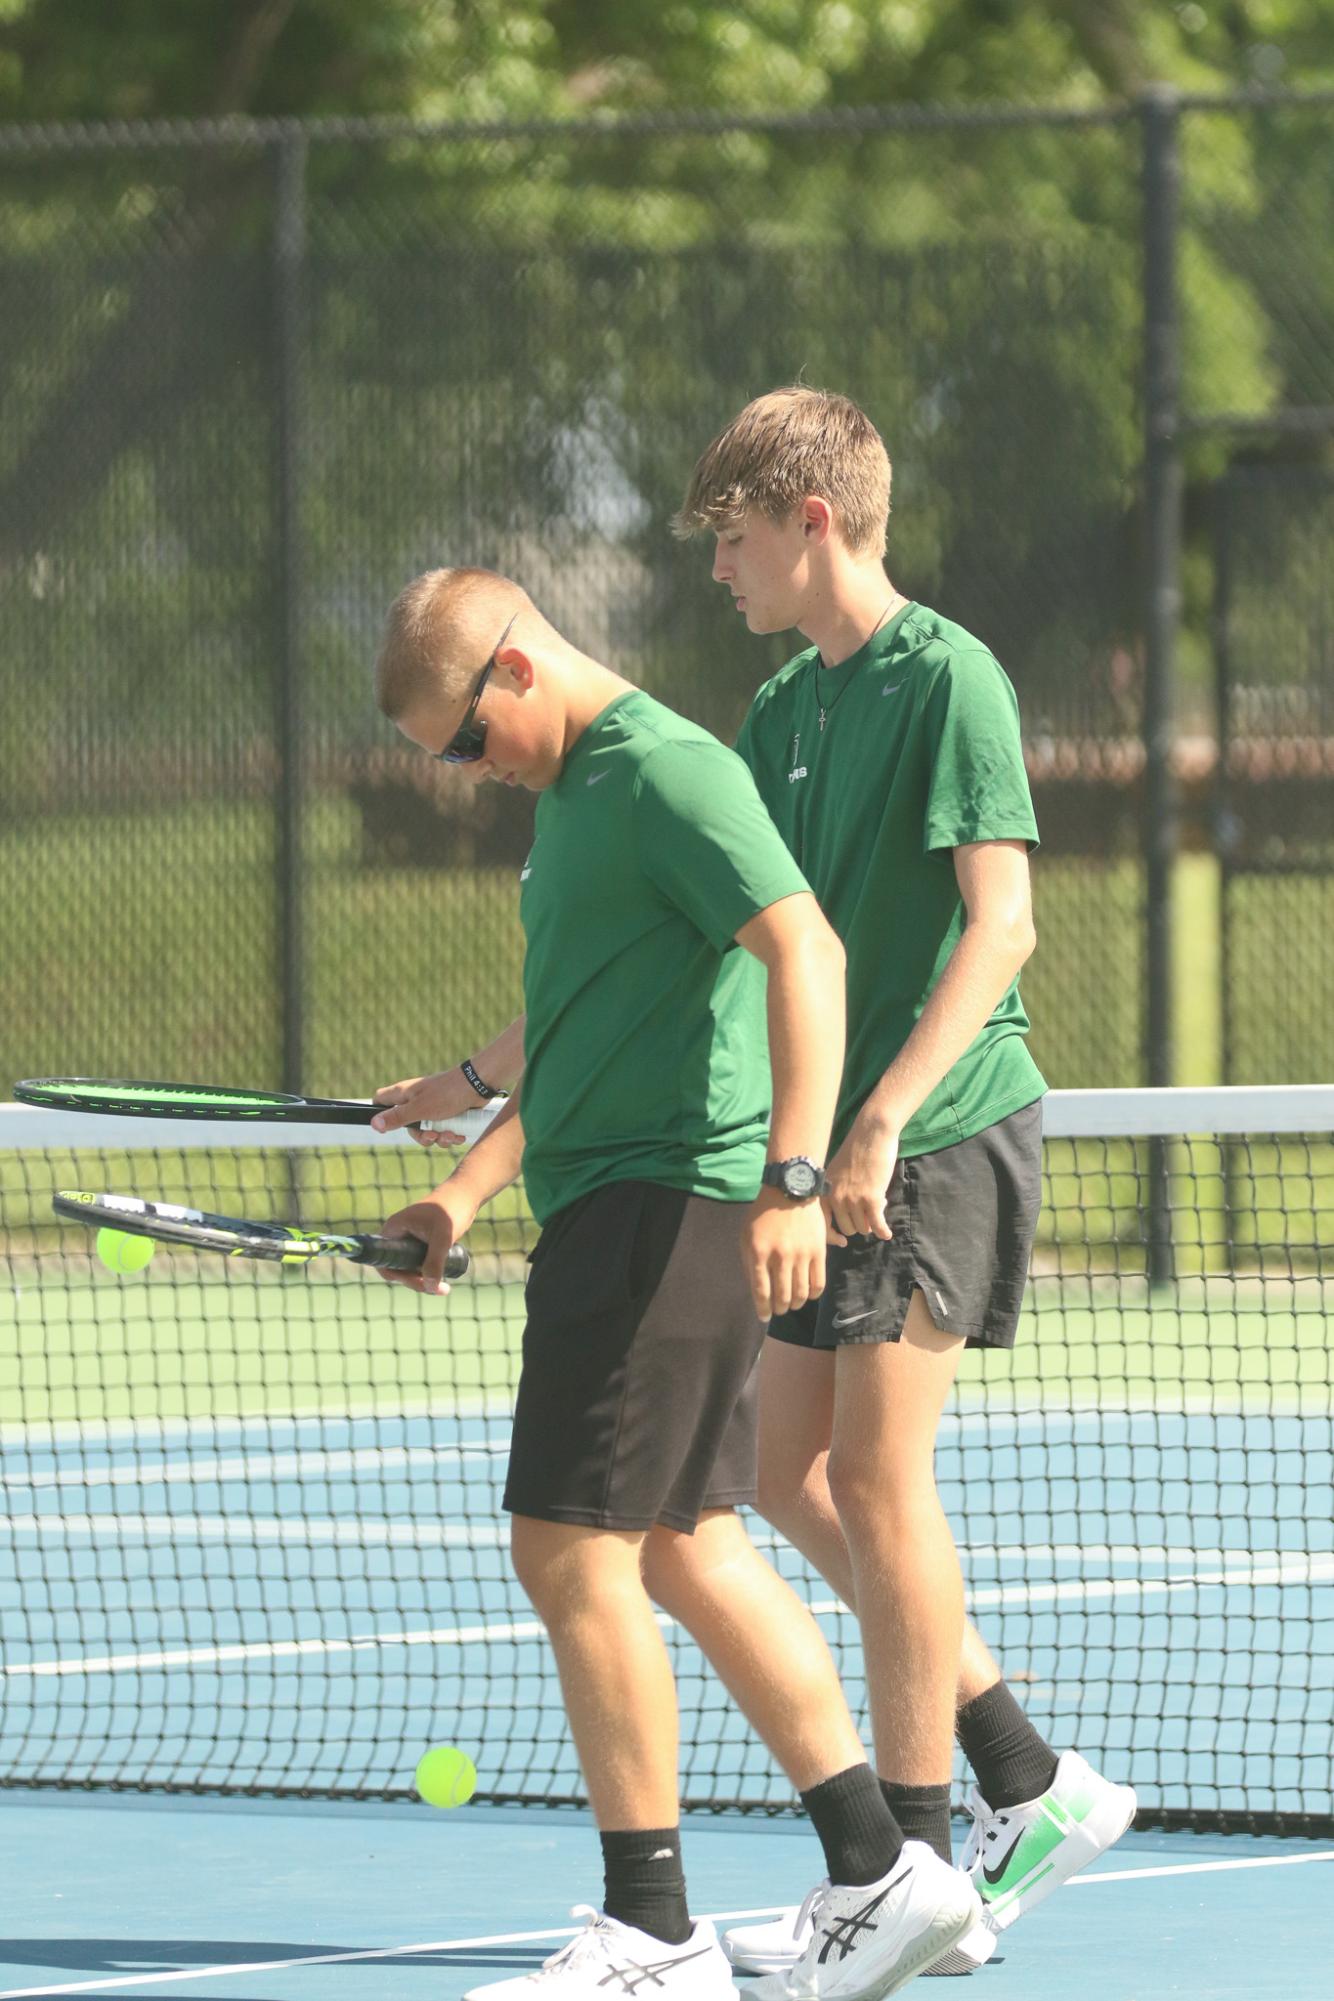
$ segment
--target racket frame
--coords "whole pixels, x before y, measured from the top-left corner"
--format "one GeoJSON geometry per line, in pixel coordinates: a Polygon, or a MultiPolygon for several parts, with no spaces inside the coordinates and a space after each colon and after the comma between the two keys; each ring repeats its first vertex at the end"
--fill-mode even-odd
{"type": "MultiPolygon", "coordinates": [[[[256,1223],[138,1197],[59,1189],[51,1199],[56,1215],[91,1228],[111,1229],[185,1247],[289,1265],[305,1265],[316,1257],[330,1255],[379,1270],[420,1271],[426,1247],[418,1237],[387,1238],[368,1233],[330,1233],[305,1230],[295,1225],[256,1223]]],[[[452,1245],[446,1260],[446,1278],[462,1277],[471,1262],[465,1246],[452,1245]]]]}
{"type": "MultiPolygon", "coordinates": [[[[223,1124],[243,1123],[367,1125],[377,1113],[390,1108],[370,1100],[308,1098],[293,1094],[226,1089],[123,1079],[56,1077],[22,1079],[13,1086],[14,1101],[39,1109],[79,1112],[94,1116],[138,1117],[168,1120],[202,1120],[223,1124]],[[172,1095],[201,1089],[214,1100],[234,1099],[233,1103],[190,1100],[172,1095]],[[162,1094],[157,1104],[127,1094],[162,1094]]],[[[480,1137],[507,1100],[501,1096],[486,1106],[468,1110],[451,1119],[422,1121],[420,1131],[462,1131],[470,1142],[480,1137]]]]}

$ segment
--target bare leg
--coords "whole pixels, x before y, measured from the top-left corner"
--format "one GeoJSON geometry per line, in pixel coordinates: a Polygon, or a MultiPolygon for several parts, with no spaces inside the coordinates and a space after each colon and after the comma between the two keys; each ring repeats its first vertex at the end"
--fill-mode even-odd
{"type": "Polygon", "coordinates": [[[878,1769],[887,1778],[912,1787],[948,1784],[951,1775],[956,1699],[964,1620],[962,1579],[952,1534],[935,1488],[933,1458],[937,1427],[963,1348],[962,1338],[937,1331],[919,1292],[914,1294],[900,1341],[840,1349],[835,1368],[834,1440],[829,1461],[829,1486],[847,1541],[861,1628],[878,1769]]]}
{"type": "MultiPolygon", "coordinates": [[[[759,1510],[809,1561],[846,1605],[857,1610],[851,1563],[844,1533],[829,1490],[828,1459],[833,1430],[835,1351],[811,1350],[772,1340],[765,1345],[760,1382],[759,1510]]],[[[1001,1670],[975,1625],[965,1620],[956,1703],[962,1707],[1001,1680],[1001,1670]]]]}
{"type": "Polygon", "coordinates": [[[810,1612],[755,1548],[738,1517],[730,1509],[704,1514],[693,1537],[658,1526],[648,1533],[643,1552],[644,1581],[652,1597],[690,1632],[746,1717],[777,1758],[798,1791],[806,1791],[835,1774],[865,1763],[865,1753],[850,1717],[828,1646],[810,1612]]]}
{"type": "Polygon", "coordinates": [[[605,1831],[674,1828],[679,1818],[677,1765],[678,1723],[675,1688],[668,1655],[643,1583],[640,1564],[644,1535],[551,1523],[516,1515],[511,1522],[511,1548],[516,1574],[548,1632],[557,1663],[566,1710],[597,1826],[605,1831]]]}

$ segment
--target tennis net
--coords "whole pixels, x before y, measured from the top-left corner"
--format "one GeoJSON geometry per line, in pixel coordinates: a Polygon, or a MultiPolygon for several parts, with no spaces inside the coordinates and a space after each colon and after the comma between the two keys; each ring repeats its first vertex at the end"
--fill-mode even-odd
{"type": "MultiPolygon", "coordinates": [[[[0,1110],[0,1783],[406,1797],[421,1749],[450,1740],[475,1753],[482,1797],[560,1804],[583,1796],[544,1636],[510,1575],[500,1501],[532,1223],[517,1189],[492,1206],[473,1232],[474,1272],[443,1305],[332,1262],[295,1272],[159,1247],[146,1272],[117,1278],[96,1263],[91,1234],[52,1218],[53,1188],[107,1189],[324,1228],[372,1228],[441,1174],[438,1156],[357,1131],[180,1125],[0,1110]]],[[[1334,1088],[1265,1091],[1055,1093],[1047,1100],[1044,1209],[1024,1323],[1014,1355],[967,1356],[938,1450],[938,1480],[961,1548],[971,1612],[1041,1731],[1138,1788],[1145,1820],[1166,1825],[1334,1833],[1334,1366],[1327,1314],[1334,1275],[1334,1088]]],[[[682,1793],[691,1806],[786,1810],[793,1795],[683,1635],[668,1628],[682,1691],[682,1793]]],[[[755,1533],[817,1609],[858,1709],[865,1698],[854,1620],[758,1519],[755,1533]]]]}

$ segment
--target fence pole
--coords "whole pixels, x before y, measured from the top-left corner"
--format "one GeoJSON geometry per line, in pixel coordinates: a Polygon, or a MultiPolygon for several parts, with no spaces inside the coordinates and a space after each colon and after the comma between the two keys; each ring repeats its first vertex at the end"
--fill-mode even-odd
{"type": "Polygon", "coordinates": [[[274,307],[275,363],[275,720],[279,767],[276,915],[278,920],[282,1089],[299,1093],[305,1082],[303,888],[303,640],[300,520],[301,396],[304,339],[307,137],[294,127],[277,140],[275,156],[274,307]]]}
{"type": "MultiPolygon", "coordinates": [[[[1154,86],[1141,98],[1143,140],[1142,215],[1145,310],[1144,393],[1146,554],[1145,669],[1146,1058],[1149,1084],[1167,1087],[1173,1080],[1172,893],[1178,834],[1178,804],[1172,761],[1174,723],[1174,654],[1180,611],[1180,560],[1182,481],[1180,446],[1180,361],[1176,260],[1179,223],[1179,99],[1169,86],[1154,86]]],[[[1173,1265],[1166,1142],[1150,1144],[1149,1277],[1156,1284],[1170,1281],[1173,1265]]]]}

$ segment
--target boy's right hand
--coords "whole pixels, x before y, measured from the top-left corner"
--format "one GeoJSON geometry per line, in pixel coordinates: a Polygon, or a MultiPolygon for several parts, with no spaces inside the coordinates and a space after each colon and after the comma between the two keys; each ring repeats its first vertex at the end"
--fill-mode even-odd
{"type": "Polygon", "coordinates": [[[391,1215],[381,1228],[386,1237],[417,1237],[426,1247],[422,1268],[417,1274],[382,1269],[378,1275],[387,1282],[405,1285],[426,1295],[446,1296],[450,1289],[444,1278],[444,1265],[448,1250],[465,1236],[476,1216],[476,1204],[451,1177],[428,1196],[391,1215]]]}
{"type": "Polygon", "coordinates": [[[421,1131],[421,1121],[446,1121],[460,1113],[479,1109],[481,1101],[458,1067],[434,1075],[405,1080],[379,1088],[373,1094],[374,1102],[386,1108],[371,1120],[372,1129],[381,1133],[407,1129],[414,1142],[425,1147],[435,1146],[454,1147],[465,1144],[466,1136],[462,1130],[421,1131]]]}

